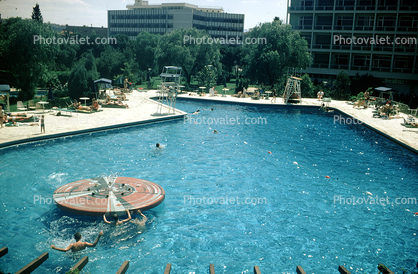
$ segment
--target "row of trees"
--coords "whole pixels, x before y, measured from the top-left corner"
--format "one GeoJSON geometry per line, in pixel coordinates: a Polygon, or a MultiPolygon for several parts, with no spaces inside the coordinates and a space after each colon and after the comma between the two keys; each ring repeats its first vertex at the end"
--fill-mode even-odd
{"type": "MultiPolygon", "coordinates": [[[[52,86],[56,89],[68,89],[71,97],[76,98],[93,92],[93,80],[101,77],[116,80],[127,76],[135,85],[145,81],[150,67],[152,75],[157,76],[161,71],[163,66],[170,65],[183,67],[186,85],[196,80],[203,85],[222,84],[239,74],[242,83],[263,84],[271,87],[284,84],[284,77],[288,67],[306,68],[310,62],[306,41],[288,25],[284,25],[277,17],[273,22],[259,25],[245,35],[249,38],[266,38],[267,44],[243,45],[232,46],[219,43],[184,43],[184,37],[203,38],[199,41],[208,41],[209,36],[205,31],[194,29],[178,29],[163,35],[156,35],[144,32],[140,33],[135,40],[130,40],[124,35],[116,35],[117,44],[103,44],[45,43],[50,38],[74,38],[75,33],[55,32],[49,24],[42,22],[39,6],[36,6],[33,11],[32,19],[10,18],[0,25],[0,81],[5,82],[21,90],[20,99],[27,100],[33,97],[36,88],[52,86]]],[[[93,42],[98,35],[92,34],[89,40],[93,42]]]]}

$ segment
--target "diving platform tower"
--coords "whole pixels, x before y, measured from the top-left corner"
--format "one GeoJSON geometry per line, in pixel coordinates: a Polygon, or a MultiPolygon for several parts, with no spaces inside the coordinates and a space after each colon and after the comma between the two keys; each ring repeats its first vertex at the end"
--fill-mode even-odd
{"type": "Polygon", "coordinates": [[[157,111],[154,115],[160,116],[174,114],[175,112],[175,107],[178,90],[180,90],[180,84],[182,73],[182,68],[173,66],[165,66],[160,76],[161,80],[161,85],[159,85],[159,89],[157,92],[159,96],[157,107],[157,111]],[[168,113],[163,113],[163,104],[168,105],[168,113]]]}
{"type": "Polygon", "coordinates": [[[287,77],[287,81],[284,93],[283,94],[283,100],[285,104],[290,103],[300,103],[302,102],[301,91],[300,82],[302,81],[301,76],[301,71],[295,68],[289,68],[288,70],[287,77]]]}

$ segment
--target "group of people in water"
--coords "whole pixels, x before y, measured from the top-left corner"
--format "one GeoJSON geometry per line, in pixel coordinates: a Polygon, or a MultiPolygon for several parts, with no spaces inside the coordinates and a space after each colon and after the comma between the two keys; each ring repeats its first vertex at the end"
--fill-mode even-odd
{"type": "MultiPolygon", "coordinates": [[[[112,215],[113,222],[107,220],[106,214],[103,215],[103,219],[106,224],[117,226],[129,222],[136,224],[138,228],[142,230],[145,229],[145,226],[148,219],[139,209],[131,211],[133,213],[137,213],[141,215],[143,219],[136,218],[132,220],[131,212],[127,209],[126,212],[129,217],[121,221],[116,213],[112,215]]],[[[75,252],[83,250],[87,247],[95,247],[97,244],[100,238],[104,235],[103,231],[100,231],[96,239],[93,243],[85,242],[81,241],[82,236],[79,232],[75,233],[74,238],[76,242],[69,245],[65,248],[59,248],[54,245],[51,245],[51,248],[59,251],[64,252],[70,251],[75,252]]]]}

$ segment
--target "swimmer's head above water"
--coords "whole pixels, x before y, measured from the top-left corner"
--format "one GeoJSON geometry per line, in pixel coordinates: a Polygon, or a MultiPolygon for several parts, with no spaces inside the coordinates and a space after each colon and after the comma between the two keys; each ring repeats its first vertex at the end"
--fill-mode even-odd
{"type": "Polygon", "coordinates": [[[81,239],[82,237],[80,233],[78,232],[74,234],[74,237],[76,241],[82,240],[81,239]]]}
{"type": "Polygon", "coordinates": [[[117,222],[119,219],[117,214],[113,214],[112,217],[115,222],[117,222]]]}

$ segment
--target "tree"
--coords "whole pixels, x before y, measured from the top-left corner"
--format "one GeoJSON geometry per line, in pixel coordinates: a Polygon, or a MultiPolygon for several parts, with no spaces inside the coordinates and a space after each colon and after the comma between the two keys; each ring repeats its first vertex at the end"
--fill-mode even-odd
{"type": "Polygon", "coordinates": [[[335,90],[334,91],[333,97],[340,99],[343,99],[345,96],[348,90],[350,83],[351,83],[350,78],[346,72],[342,71],[341,71],[337,74],[335,82],[334,83],[335,90]]]}
{"type": "Polygon", "coordinates": [[[226,81],[229,81],[231,77],[236,77],[235,66],[242,67],[243,67],[243,63],[242,63],[244,55],[243,47],[239,46],[221,45],[220,48],[221,58],[220,63],[221,61],[223,72],[222,70],[222,75],[224,76],[226,81]]]}
{"type": "Polygon", "coordinates": [[[148,67],[152,69],[157,65],[155,59],[155,51],[159,41],[160,35],[155,34],[151,34],[147,32],[141,32],[132,43],[133,45],[133,50],[135,54],[135,59],[141,71],[148,71],[148,67]]]}
{"type": "Polygon", "coordinates": [[[220,52],[218,46],[214,43],[207,43],[209,36],[206,32],[194,28],[190,29],[182,29],[175,29],[173,32],[164,34],[160,39],[155,52],[155,56],[160,72],[163,66],[172,65],[182,67],[187,84],[190,84],[192,76],[197,76],[198,72],[202,70],[205,66],[212,65],[216,74],[216,78],[221,69],[220,58],[220,52]],[[196,39],[185,42],[186,37],[196,39]]]}
{"type": "Polygon", "coordinates": [[[314,98],[316,97],[315,90],[315,86],[310,77],[308,74],[304,74],[301,78],[302,79],[301,84],[301,89],[302,97],[314,98]]]}
{"type": "Polygon", "coordinates": [[[99,74],[97,70],[94,58],[92,51],[88,51],[78,64],[73,70],[69,78],[69,85],[68,83],[69,94],[72,99],[77,99],[84,96],[93,97],[95,96],[94,84],[94,80],[97,80],[99,78],[99,74]]]}
{"type": "Polygon", "coordinates": [[[68,86],[69,90],[69,94],[70,98],[75,99],[79,99],[79,98],[84,96],[86,89],[87,91],[89,86],[88,82],[87,71],[83,63],[79,63],[73,70],[69,78],[69,82],[68,86]]]}
{"type": "Polygon", "coordinates": [[[115,79],[117,76],[122,74],[122,70],[126,61],[123,54],[120,51],[109,45],[107,45],[104,52],[101,53],[100,58],[97,59],[97,69],[101,76],[108,79],[115,79]]]}
{"type": "Polygon", "coordinates": [[[54,66],[56,53],[57,55],[58,45],[48,44],[42,41],[40,37],[44,39],[52,37],[55,34],[49,26],[44,24],[40,24],[36,21],[28,19],[24,20],[19,18],[13,20],[9,23],[7,22],[5,27],[2,26],[2,31],[6,40],[2,41],[0,52],[0,61],[2,68],[15,76],[16,81],[13,85],[21,90],[19,97],[20,100],[28,100],[33,98],[35,89],[47,68],[54,66]]]}
{"type": "Polygon", "coordinates": [[[38,3],[37,2],[34,8],[33,6],[32,19],[40,23],[43,23],[43,18],[41,13],[40,8],[38,3]]]}
{"type": "Polygon", "coordinates": [[[248,51],[244,61],[249,65],[245,69],[246,76],[254,82],[263,83],[271,87],[284,82],[284,77],[289,67],[302,68],[307,68],[311,62],[306,40],[302,38],[298,32],[293,30],[290,25],[285,25],[279,20],[275,20],[271,23],[265,23],[257,26],[249,32],[249,38],[265,38],[268,42],[248,46],[248,51]]]}

